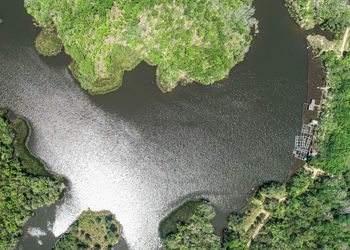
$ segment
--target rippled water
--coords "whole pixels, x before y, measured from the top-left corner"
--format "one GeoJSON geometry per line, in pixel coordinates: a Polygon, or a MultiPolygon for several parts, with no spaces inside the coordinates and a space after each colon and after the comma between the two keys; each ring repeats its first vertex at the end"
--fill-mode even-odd
{"type": "MultiPolygon", "coordinates": [[[[67,176],[71,184],[70,194],[55,207],[41,209],[31,223],[19,245],[18,249],[49,249],[56,238],[49,232],[46,237],[42,232],[39,244],[29,233],[34,228],[47,231],[51,228],[55,236],[62,234],[78,215],[87,208],[98,210],[107,209],[113,212],[122,225],[124,238],[130,249],[156,249],[160,244],[157,231],[159,221],[176,206],[187,199],[197,197],[206,198],[214,203],[219,213],[224,217],[230,212],[240,210],[246,203],[245,199],[254,187],[270,180],[284,181],[289,171],[294,134],[298,134],[301,118],[302,104],[306,96],[307,80],[307,68],[304,35],[289,18],[281,0],[256,0],[256,16],[260,21],[260,30],[245,61],[232,70],[229,78],[211,86],[192,85],[177,88],[171,93],[163,95],[155,86],[155,69],[143,63],[131,72],[126,73],[121,90],[106,95],[91,96],[82,90],[66,68],[69,58],[63,55],[53,58],[44,58],[37,55],[32,43],[39,30],[32,26],[31,19],[25,12],[21,0],[0,0],[0,14],[5,23],[0,26],[0,105],[8,107],[17,115],[24,115],[30,122],[34,131],[29,146],[47,165],[52,171],[67,176]]],[[[214,221],[219,232],[225,225],[225,220],[221,218],[214,221]]]]}

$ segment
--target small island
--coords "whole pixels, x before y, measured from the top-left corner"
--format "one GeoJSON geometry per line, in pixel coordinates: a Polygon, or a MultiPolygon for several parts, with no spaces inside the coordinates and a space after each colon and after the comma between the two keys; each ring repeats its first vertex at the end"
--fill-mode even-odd
{"type": "MultiPolygon", "coordinates": [[[[179,82],[184,83],[198,82],[206,85],[211,84],[226,77],[233,66],[244,59],[245,54],[248,50],[252,39],[251,32],[255,23],[252,0],[238,0],[234,1],[222,0],[205,1],[201,0],[137,1],[79,1],[73,4],[66,0],[24,0],[25,7],[39,25],[44,28],[54,27],[65,48],[65,52],[71,56],[73,60],[69,67],[73,75],[80,82],[81,86],[92,94],[103,94],[117,89],[121,86],[124,72],[133,69],[143,60],[150,65],[157,66],[156,77],[158,85],[161,91],[166,92],[171,91],[179,82]]],[[[40,33],[38,40],[47,39],[53,39],[40,33]]]]}
{"type": "Polygon", "coordinates": [[[14,122],[9,119],[9,111],[6,109],[0,109],[0,223],[0,249],[13,249],[22,233],[22,228],[28,219],[34,216],[34,210],[45,205],[48,205],[62,198],[66,191],[68,186],[68,182],[65,178],[55,175],[48,171],[42,161],[31,154],[27,147],[27,143],[30,136],[30,127],[28,122],[22,117],[17,118],[14,122]]]}
{"type": "Polygon", "coordinates": [[[104,211],[95,212],[88,210],[83,212],[80,216],[61,237],[55,245],[54,249],[58,250],[73,249],[112,249],[113,245],[117,243],[119,239],[121,231],[121,227],[120,223],[116,220],[114,215],[110,212],[106,210],[104,211]]]}
{"type": "Polygon", "coordinates": [[[62,42],[55,33],[53,28],[44,28],[40,33],[35,40],[35,47],[37,50],[39,54],[46,56],[54,56],[59,54],[62,50],[63,46],[62,42]]]}

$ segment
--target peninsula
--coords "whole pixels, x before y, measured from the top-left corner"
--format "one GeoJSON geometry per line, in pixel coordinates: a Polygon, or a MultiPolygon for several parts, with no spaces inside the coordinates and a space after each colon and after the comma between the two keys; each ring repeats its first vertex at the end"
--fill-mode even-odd
{"type": "Polygon", "coordinates": [[[22,228],[28,219],[34,216],[34,210],[45,205],[48,205],[63,197],[68,186],[68,182],[65,178],[54,175],[48,171],[44,165],[40,160],[30,153],[27,147],[27,142],[30,135],[30,128],[28,123],[24,118],[20,117],[13,121],[9,120],[9,111],[6,109],[0,109],[0,203],[0,249],[9,249],[14,248],[22,232],[22,228]]]}
{"type": "Polygon", "coordinates": [[[92,94],[100,94],[109,92],[117,89],[121,86],[124,72],[133,69],[143,60],[150,65],[157,66],[156,76],[157,84],[161,91],[166,92],[171,91],[181,81],[182,83],[199,82],[206,85],[211,84],[226,77],[233,66],[243,60],[245,54],[249,48],[252,38],[250,34],[255,22],[253,16],[252,0],[238,0],[234,1],[224,0],[176,0],[130,1],[60,0],[25,0],[25,6],[28,12],[41,27],[48,29],[55,29],[64,46],[64,51],[72,57],[72,63],[68,66],[76,79],[80,82],[81,86],[92,94]]]}

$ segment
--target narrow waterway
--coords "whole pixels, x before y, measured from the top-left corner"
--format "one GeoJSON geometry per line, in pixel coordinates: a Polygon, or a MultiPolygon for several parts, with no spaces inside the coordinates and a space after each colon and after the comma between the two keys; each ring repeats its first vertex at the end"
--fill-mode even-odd
{"type": "Polygon", "coordinates": [[[94,210],[108,209],[114,213],[123,226],[123,249],[127,244],[130,249],[156,249],[160,244],[157,231],[159,221],[174,208],[189,198],[205,198],[214,203],[219,215],[214,222],[218,233],[226,226],[226,218],[230,212],[238,211],[245,206],[247,197],[253,188],[269,180],[284,181],[288,174],[294,139],[300,128],[302,107],[307,91],[307,57],[305,35],[289,17],[282,0],[258,0],[254,2],[260,32],[254,39],[251,48],[244,61],[231,70],[229,78],[210,86],[192,85],[177,88],[169,94],[162,94],[155,85],[155,68],[142,63],[134,70],[125,74],[123,85],[118,91],[105,95],[91,96],[82,90],[66,68],[69,58],[63,54],[53,58],[43,58],[34,50],[33,41],[40,30],[32,25],[31,18],[25,11],[22,0],[0,0],[0,16],[5,21],[0,26],[0,106],[9,108],[17,115],[24,115],[30,122],[34,131],[29,145],[31,150],[42,159],[52,171],[66,176],[71,184],[71,190],[64,200],[50,207],[39,209],[36,216],[26,224],[24,235],[16,248],[27,250],[50,249],[58,236],[64,232],[79,214],[88,207],[94,210]]]}

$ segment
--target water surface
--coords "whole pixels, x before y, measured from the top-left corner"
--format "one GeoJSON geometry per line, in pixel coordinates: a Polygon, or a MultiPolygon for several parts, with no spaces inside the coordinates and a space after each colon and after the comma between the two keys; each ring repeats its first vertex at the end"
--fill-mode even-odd
{"type": "Polygon", "coordinates": [[[123,85],[118,91],[105,95],[91,96],[82,90],[66,68],[69,58],[63,54],[53,58],[43,58],[36,53],[33,42],[40,29],[32,26],[31,17],[27,15],[20,0],[1,0],[0,17],[4,17],[4,24],[0,25],[0,106],[7,106],[17,115],[24,115],[30,122],[34,131],[29,145],[31,150],[42,159],[52,171],[66,176],[71,183],[71,190],[64,200],[51,207],[39,209],[36,217],[30,220],[17,249],[50,249],[58,237],[84,209],[100,210],[107,209],[114,213],[123,226],[124,245],[132,249],[156,249],[160,244],[157,231],[159,221],[174,208],[189,198],[205,198],[214,203],[219,215],[214,222],[218,233],[226,224],[226,217],[230,212],[238,211],[245,206],[247,197],[253,188],[269,180],[284,181],[289,171],[294,135],[298,134],[301,122],[302,104],[306,98],[307,80],[307,58],[303,32],[299,30],[289,17],[282,0],[257,0],[255,4],[260,33],[255,38],[246,59],[232,70],[228,78],[211,86],[192,85],[176,88],[172,93],[162,94],[155,85],[155,68],[142,63],[134,70],[125,74],[123,85]],[[31,236],[33,228],[43,230],[47,235],[31,236]]]}

